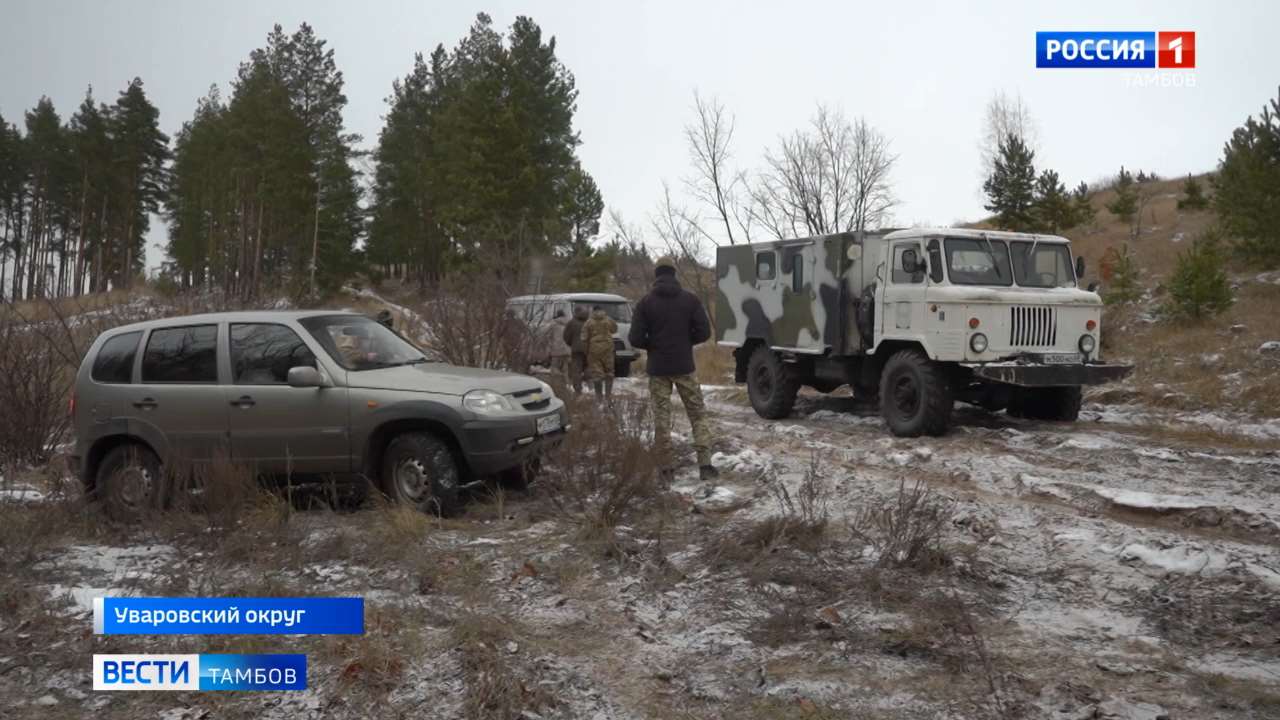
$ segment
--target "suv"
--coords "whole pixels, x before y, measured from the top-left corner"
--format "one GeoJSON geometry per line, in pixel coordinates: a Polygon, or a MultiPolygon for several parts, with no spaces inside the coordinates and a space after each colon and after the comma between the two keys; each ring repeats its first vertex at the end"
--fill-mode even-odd
{"type": "Polygon", "coordinates": [[[544,382],[522,375],[434,363],[402,336],[369,318],[351,313],[266,311],[206,314],[129,324],[104,333],[96,339],[79,368],[71,404],[77,442],[72,460],[88,494],[101,500],[112,517],[129,520],[146,508],[164,505],[160,474],[163,467],[200,466],[227,457],[265,477],[368,479],[394,500],[444,514],[456,509],[462,489],[484,476],[523,472],[570,429],[564,404],[544,382]]]}

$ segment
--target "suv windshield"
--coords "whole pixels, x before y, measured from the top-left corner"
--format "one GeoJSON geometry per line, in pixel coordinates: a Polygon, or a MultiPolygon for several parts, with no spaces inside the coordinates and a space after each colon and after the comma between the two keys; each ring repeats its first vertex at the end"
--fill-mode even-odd
{"type": "Polygon", "coordinates": [[[351,315],[313,316],[299,320],[300,324],[317,340],[329,355],[344,368],[351,371],[361,371],[429,361],[423,353],[391,330],[370,318],[351,315]]]}
{"type": "Polygon", "coordinates": [[[604,310],[607,315],[618,323],[631,323],[631,308],[628,303],[620,302],[594,302],[574,301],[574,308],[575,312],[579,308],[585,308],[588,312],[597,306],[604,310]]]}
{"type": "Polygon", "coordinates": [[[1077,287],[1068,247],[1060,243],[1018,241],[1014,241],[1010,243],[1015,280],[1019,286],[1048,288],[1053,287],[1077,287]]]}
{"type": "Polygon", "coordinates": [[[966,238],[946,238],[944,244],[950,282],[954,284],[1011,286],[1013,277],[1010,268],[1008,249],[1003,241],[966,238]]]}

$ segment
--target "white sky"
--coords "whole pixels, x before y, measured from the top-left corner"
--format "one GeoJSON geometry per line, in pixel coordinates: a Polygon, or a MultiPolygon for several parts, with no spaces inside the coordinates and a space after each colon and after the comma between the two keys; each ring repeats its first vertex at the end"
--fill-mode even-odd
{"type": "MultiPolygon", "coordinates": [[[[174,133],[214,82],[223,87],[276,21],[290,31],[305,20],[333,47],[346,80],[348,128],[375,142],[393,79],[409,72],[415,51],[428,52],[441,41],[450,49],[467,31],[478,9],[489,12],[500,29],[526,13],[557,39],[557,54],[575,74],[580,95],[576,123],[583,141],[579,153],[607,202],[633,223],[646,221],[667,179],[676,190],[689,169],[682,127],[692,119],[692,92],[718,97],[736,117],[735,154],[743,167],[758,168],[764,147],[807,121],[819,101],[865,117],[890,138],[899,159],[893,178],[897,197],[896,224],[949,223],[983,216],[977,150],[984,105],[994,92],[1020,93],[1038,121],[1041,147],[1036,166],[1056,168],[1069,187],[1114,173],[1120,164],[1169,176],[1212,169],[1231,130],[1277,95],[1280,61],[1273,34],[1280,25],[1280,3],[1266,0],[1233,3],[1183,2],[962,3],[856,2],[567,2],[492,2],[482,8],[458,2],[246,2],[6,0],[0,25],[0,113],[11,123],[47,94],[66,120],[91,83],[99,100],[113,101],[130,78],[140,75],[168,133],[174,133]],[[1195,30],[1197,47],[1195,87],[1132,87],[1128,70],[1036,70],[1033,39],[1036,30],[1195,30]]],[[[149,266],[158,265],[161,252],[149,248],[149,266]]],[[[163,228],[152,232],[152,242],[163,241],[163,228]]]]}

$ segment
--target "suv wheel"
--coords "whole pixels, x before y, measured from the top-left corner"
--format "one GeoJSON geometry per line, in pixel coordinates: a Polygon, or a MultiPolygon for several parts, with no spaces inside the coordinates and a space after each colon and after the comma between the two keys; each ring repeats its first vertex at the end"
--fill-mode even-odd
{"type": "Polygon", "coordinates": [[[136,522],[149,511],[163,506],[162,479],[159,459],[146,447],[131,442],[111,449],[100,463],[96,475],[96,494],[109,518],[122,522],[136,522]]]}
{"type": "Polygon", "coordinates": [[[435,435],[423,431],[398,435],[389,443],[383,456],[382,479],[384,492],[397,502],[413,506],[422,511],[447,516],[457,511],[459,504],[460,472],[452,451],[447,443],[435,435]]]}
{"type": "Polygon", "coordinates": [[[949,425],[953,401],[951,389],[943,370],[917,350],[902,350],[890,356],[882,372],[880,390],[881,413],[892,433],[900,437],[915,437],[925,434],[936,436],[944,435],[949,425]]]}
{"type": "Polygon", "coordinates": [[[768,419],[781,419],[790,415],[801,383],[794,368],[783,362],[781,357],[766,346],[761,345],[753,352],[748,363],[747,380],[749,399],[754,410],[762,417],[768,419]]]}

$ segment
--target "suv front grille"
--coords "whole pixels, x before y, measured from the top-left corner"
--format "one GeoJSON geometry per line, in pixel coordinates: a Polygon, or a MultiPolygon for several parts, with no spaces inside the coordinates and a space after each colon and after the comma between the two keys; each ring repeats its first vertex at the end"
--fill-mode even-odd
{"type": "Polygon", "coordinates": [[[1012,306],[1010,310],[1010,338],[1009,343],[1011,347],[1053,347],[1056,343],[1057,321],[1057,309],[1051,306],[1012,306]]]}
{"type": "Polygon", "coordinates": [[[529,411],[536,411],[544,409],[550,406],[551,402],[550,398],[544,395],[541,390],[537,389],[514,393],[512,396],[523,408],[529,411]]]}

